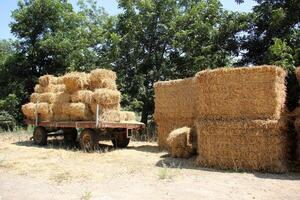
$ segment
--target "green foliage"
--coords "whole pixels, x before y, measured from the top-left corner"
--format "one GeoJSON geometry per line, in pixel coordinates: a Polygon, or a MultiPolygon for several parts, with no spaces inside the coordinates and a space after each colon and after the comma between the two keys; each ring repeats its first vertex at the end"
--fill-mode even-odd
{"type": "Polygon", "coordinates": [[[16,125],[16,122],[13,116],[8,113],[8,112],[1,110],[0,113],[0,130],[10,131],[14,129],[16,125]]]}
{"type": "Polygon", "coordinates": [[[148,116],[152,114],[154,110],[153,95],[154,97],[153,86],[154,82],[161,80],[165,80],[185,77],[194,75],[197,71],[208,68],[214,68],[229,65],[232,56],[238,55],[238,43],[236,39],[238,33],[246,27],[246,15],[224,11],[219,1],[215,0],[207,2],[203,1],[165,1],[161,0],[157,1],[125,1],[120,0],[118,6],[125,11],[118,16],[118,20],[116,26],[116,37],[115,48],[117,53],[113,64],[115,70],[118,74],[120,88],[123,95],[122,101],[122,105],[130,105],[131,109],[142,112],[142,121],[147,123],[148,116]]]}
{"type": "Polygon", "coordinates": [[[269,47],[269,59],[271,64],[274,64],[278,66],[281,66],[287,70],[287,71],[292,72],[295,70],[295,65],[294,67],[295,62],[292,53],[293,55],[293,51],[292,48],[287,45],[287,43],[278,38],[274,38],[274,44],[269,47]]]}
{"type": "MultiPolygon", "coordinates": [[[[288,70],[288,105],[290,109],[296,106],[299,90],[294,73],[295,66],[300,65],[300,4],[296,1],[285,0],[281,1],[259,0],[251,13],[230,12],[223,9],[219,0],[201,1],[186,0],[182,1],[164,0],[119,0],[119,7],[123,10],[118,16],[110,16],[93,0],[79,0],[78,4],[79,8],[76,12],[68,1],[56,0],[24,0],[19,2],[17,9],[12,12],[13,21],[10,25],[12,33],[17,37],[15,41],[0,40],[0,109],[6,111],[19,122],[23,121],[19,106],[27,101],[30,94],[38,77],[47,73],[56,75],[75,70],[86,71],[99,67],[114,69],[118,75],[118,87],[122,94],[122,107],[126,109],[141,112],[141,120],[146,123],[150,119],[154,109],[154,97],[153,84],[157,81],[188,77],[193,75],[199,70],[233,65],[260,64],[272,64],[279,65],[288,70]]],[[[240,4],[244,0],[235,0],[240,4]]]]}

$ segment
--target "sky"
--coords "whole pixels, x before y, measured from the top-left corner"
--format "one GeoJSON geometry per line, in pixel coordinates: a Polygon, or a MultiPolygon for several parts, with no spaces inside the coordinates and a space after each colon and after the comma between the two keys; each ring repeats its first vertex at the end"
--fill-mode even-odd
{"type": "MultiPolygon", "coordinates": [[[[17,8],[17,4],[18,0],[0,0],[0,39],[14,39],[14,35],[10,33],[10,30],[9,25],[12,20],[11,16],[11,12],[17,8]]],[[[256,5],[255,1],[251,0],[246,0],[245,3],[241,4],[240,5],[236,4],[234,0],[221,0],[221,4],[222,3],[224,8],[228,10],[235,11],[246,12],[250,12],[253,6],[256,5]]],[[[101,6],[111,15],[115,15],[121,12],[119,8],[118,7],[117,0],[97,0],[99,6],[101,6]]],[[[70,2],[74,5],[76,10],[76,8],[77,0],[70,0],[70,2]]]]}

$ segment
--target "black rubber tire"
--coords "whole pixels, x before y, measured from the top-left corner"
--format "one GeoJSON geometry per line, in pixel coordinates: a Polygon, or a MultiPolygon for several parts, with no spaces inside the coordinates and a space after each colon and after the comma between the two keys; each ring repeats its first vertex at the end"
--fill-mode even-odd
{"type": "Polygon", "coordinates": [[[98,142],[95,131],[92,129],[85,129],[80,133],[79,144],[81,148],[81,149],[88,152],[93,151],[98,144],[98,142]]]}
{"type": "Polygon", "coordinates": [[[66,128],[64,129],[63,130],[64,140],[64,144],[68,146],[75,146],[78,134],[77,129],[75,128],[66,128]]]}
{"type": "Polygon", "coordinates": [[[34,145],[35,144],[42,146],[46,145],[47,143],[47,132],[45,128],[40,126],[36,127],[35,128],[33,134],[34,145]]]}
{"type": "Polygon", "coordinates": [[[121,131],[123,132],[119,132],[115,134],[115,138],[113,139],[112,140],[113,146],[116,148],[126,148],[128,145],[130,141],[130,138],[127,138],[127,136],[126,131],[121,131]]]}

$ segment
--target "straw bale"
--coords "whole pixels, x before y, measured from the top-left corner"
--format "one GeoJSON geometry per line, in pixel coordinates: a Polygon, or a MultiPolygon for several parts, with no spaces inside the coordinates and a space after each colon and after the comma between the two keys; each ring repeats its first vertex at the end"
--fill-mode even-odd
{"type": "Polygon", "coordinates": [[[196,86],[197,83],[195,78],[187,78],[185,79],[181,79],[169,81],[159,81],[154,84],[155,98],[155,111],[154,115],[157,117],[163,116],[161,117],[182,118],[190,118],[194,117],[196,111],[195,106],[197,95],[196,96],[197,91],[196,86]]]}
{"type": "Polygon", "coordinates": [[[71,95],[71,101],[75,103],[79,102],[89,104],[91,104],[92,100],[92,98],[93,92],[89,90],[79,90],[77,91],[71,95]]]}
{"type": "Polygon", "coordinates": [[[121,96],[120,92],[116,90],[106,89],[96,89],[93,94],[92,97],[94,102],[103,106],[115,105],[119,103],[120,101],[121,96]]]}
{"type": "Polygon", "coordinates": [[[34,92],[37,93],[43,93],[44,91],[44,86],[43,88],[40,84],[36,84],[34,88],[34,92]]]}
{"type": "Polygon", "coordinates": [[[95,90],[93,89],[101,88],[105,88],[115,90],[117,89],[116,82],[116,73],[110,70],[104,69],[95,69],[90,72],[90,89],[95,90]]]}
{"type": "Polygon", "coordinates": [[[44,75],[40,77],[39,77],[38,81],[39,83],[42,87],[46,87],[51,81],[52,79],[54,81],[56,78],[52,75],[44,75]]]}
{"type": "Polygon", "coordinates": [[[60,93],[32,93],[30,97],[30,101],[35,103],[40,102],[53,103],[58,102],[62,103],[65,102],[69,102],[70,100],[70,95],[66,93],[62,92],[58,92],[60,93]]]}
{"type": "Polygon", "coordinates": [[[52,113],[49,107],[49,104],[47,103],[40,103],[36,105],[36,103],[29,102],[31,103],[24,104],[21,109],[23,113],[26,117],[27,118],[33,120],[36,118],[36,114],[35,112],[37,111],[39,119],[41,120],[48,121],[52,119],[52,113]]]}
{"type": "Polygon", "coordinates": [[[53,93],[32,93],[30,97],[30,101],[35,103],[39,102],[43,102],[48,103],[52,102],[52,98],[53,99],[55,94],[53,93]]]}
{"type": "Polygon", "coordinates": [[[72,120],[93,120],[93,117],[89,109],[88,105],[87,105],[83,103],[64,103],[62,106],[62,111],[65,115],[69,115],[71,121],[72,120]]]}
{"type": "Polygon", "coordinates": [[[171,131],[185,126],[189,127],[193,127],[194,125],[194,118],[178,118],[162,117],[158,117],[156,116],[155,120],[157,127],[158,140],[158,144],[160,148],[165,150],[169,150],[169,145],[168,147],[167,139],[171,131]]]}
{"type": "Polygon", "coordinates": [[[66,92],[66,86],[63,84],[49,84],[48,86],[44,88],[44,92],[49,92],[53,93],[62,92],[66,92]]]}
{"type": "MultiPolygon", "coordinates": [[[[119,111],[121,106],[120,107],[120,103],[116,103],[118,104],[106,105],[97,104],[100,106],[99,107],[99,111],[100,113],[103,112],[110,110],[115,110],[119,111]]],[[[90,109],[94,115],[95,113],[96,115],[97,105],[96,101],[94,100],[93,99],[90,105],[89,103],[90,109]]]]}
{"type": "Polygon", "coordinates": [[[197,86],[198,96],[196,105],[197,111],[197,117],[204,119],[279,119],[285,108],[285,100],[286,94],[285,79],[286,73],[282,68],[273,66],[259,66],[255,67],[231,68],[224,68],[212,70],[207,70],[199,72],[196,75],[198,83],[197,86]]]}
{"type": "Polygon", "coordinates": [[[297,143],[296,152],[297,158],[296,158],[299,163],[300,161],[300,117],[297,117],[294,122],[295,127],[297,132],[297,143]]]}
{"type": "Polygon", "coordinates": [[[299,82],[300,80],[300,66],[296,68],[295,73],[298,80],[299,82]]]}
{"type": "Polygon", "coordinates": [[[136,119],[135,113],[134,112],[126,111],[120,111],[120,120],[123,121],[135,121],[136,119]]]}
{"type": "Polygon", "coordinates": [[[66,103],[52,103],[54,104],[50,104],[50,107],[53,113],[53,118],[52,116],[53,121],[68,121],[70,120],[70,116],[67,114],[63,112],[64,104],[66,103]]]}
{"type": "Polygon", "coordinates": [[[68,73],[63,76],[63,83],[65,84],[66,88],[66,90],[70,93],[77,92],[75,91],[80,90],[88,88],[89,84],[89,74],[87,74],[83,72],[70,72],[72,73],[68,73]]]}
{"type": "Polygon", "coordinates": [[[193,148],[192,140],[193,136],[192,129],[187,127],[181,127],[183,128],[176,129],[172,131],[169,135],[167,139],[167,141],[172,157],[186,158],[190,158],[195,152],[195,148],[193,148]]]}
{"type": "Polygon", "coordinates": [[[99,119],[100,121],[113,122],[120,122],[121,120],[121,115],[120,111],[116,110],[108,110],[103,112],[99,115],[99,119]]]}
{"type": "Polygon", "coordinates": [[[282,119],[278,120],[233,120],[229,121],[215,120],[197,121],[198,151],[199,155],[197,161],[200,166],[220,168],[223,169],[235,169],[276,172],[286,172],[288,168],[288,142],[287,123],[286,119],[282,119]]]}

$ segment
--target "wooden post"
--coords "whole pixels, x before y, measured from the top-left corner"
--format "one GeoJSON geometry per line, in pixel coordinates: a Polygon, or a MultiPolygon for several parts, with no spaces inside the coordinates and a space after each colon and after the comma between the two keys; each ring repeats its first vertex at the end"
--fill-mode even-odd
{"type": "Polygon", "coordinates": [[[38,126],[38,105],[39,101],[37,101],[35,108],[35,125],[38,126]]]}
{"type": "Polygon", "coordinates": [[[98,128],[99,122],[99,104],[97,104],[96,111],[96,128],[98,128]]]}

